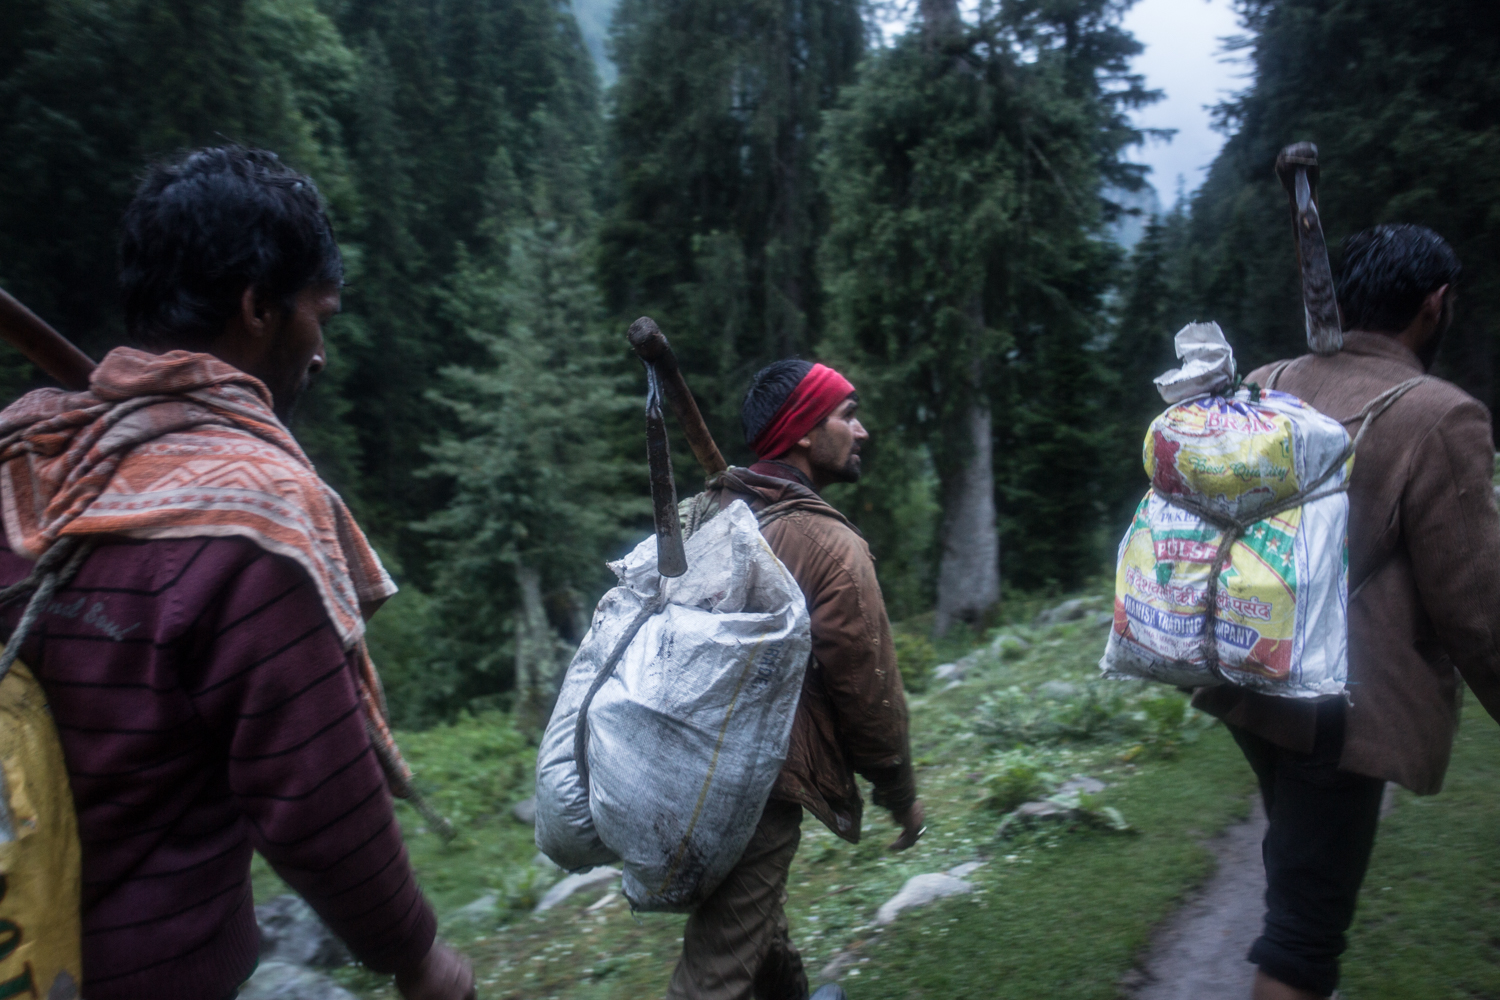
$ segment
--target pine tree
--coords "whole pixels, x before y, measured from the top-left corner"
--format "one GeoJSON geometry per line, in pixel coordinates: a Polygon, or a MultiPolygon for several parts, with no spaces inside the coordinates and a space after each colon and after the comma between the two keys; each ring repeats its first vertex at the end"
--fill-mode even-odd
{"type": "Polygon", "coordinates": [[[122,332],[115,292],[115,241],[119,219],[145,162],[191,146],[232,140],[273,148],[295,167],[313,173],[341,219],[352,209],[339,115],[349,96],[355,59],[314,0],[241,0],[219,4],[130,0],[41,3],[7,0],[0,8],[5,59],[0,62],[0,273],[11,291],[96,356],[119,342],[122,332]]]}
{"type": "Polygon", "coordinates": [[[534,736],[545,722],[561,675],[606,581],[602,565],[650,510],[641,496],[645,481],[622,455],[622,420],[634,407],[627,387],[636,372],[626,362],[623,340],[606,336],[601,298],[590,276],[592,213],[577,202],[574,182],[583,170],[562,129],[541,129],[552,136],[550,171],[538,172],[529,191],[512,189],[510,216],[492,215],[484,228],[505,231],[489,254],[461,254],[449,302],[456,325],[485,352],[482,364],[446,368],[437,399],[454,413],[459,428],[430,450],[435,460],[430,472],[453,479],[454,500],[422,526],[438,540],[434,592],[440,652],[424,670],[430,709],[450,709],[473,697],[514,688],[518,726],[534,736]]]}
{"type": "Polygon", "coordinates": [[[1176,331],[1194,318],[1187,303],[1184,276],[1177,270],[1189,220],[1181,200],[1170,213],[1149,220],[1121,278],[1112,337],[1105,354],[1109,393],[1108,423],[1113,434],[1101,478],[1109,516],[1109,538],[1123,532],[1148,483],[1141,462],[1142,439],[1150,422],[1165,407],[1152,379],[1177,365],[1173,338],[1176,331]]]}
{"type": "Polygon", "coordinates": [[[773,360],[810,349],[823,323],[814,249],[826,224],[826,209],[812,170],[821,115],[849,79],[864,43],[858,0],[623,0],[615,14],[611,46],[619,68],[609,135],[618,201],[605,223],[601,244],[601,276],[610,311],[626,323],[643,313],[652,314],[670,338],[716,438],[731,459],[744,460],[738,417],[739,402],[754,370],[773,360]]]}
{"type": "MultiPolygon", "coordinates": [[[[917,28],[868,62],[828,126],[828,152],[822,167],[836,219],[825,250],[834,317],[831,339],[874,393],[868,412],[880,436],[933,455],[943,508],[937,588],[939,631],[956,619],[976,620],[999,598],[996,484],[1005,503],[998,516],[1013,540],[1012,566],[1020,582],[1074,582],[1096,565],[1098,513],[1091,488],[1100,445],[1098,330],[1101,297],[1111,276],[1112,250],[1096,237],[1105,209],[1097,194],[1105,182],[1139,186],[1139,173],[1119,163],[1121,148],[1138,138],[1122,111],[1149,98],[1124,63],[1139,48],[1117,25],[1121,4],[1102,2],[985,4],[976,25],[965,25],[954,4],[929,0],[917,28]]],[[[878,508],[890,483],[876,475],[860,490],[856,510],[878,508]]]]}
{"type": "Polygon", "coordinates": [[[339,23],[361,52],[360,96],[349,131],[362,212],[346,234],[357,256],[358,275],[349,281],[346,310],[357,319],[338,348],[348,367],[346,421],[356,435],[360,509],[411,580],[429,585],[427,538],[411,526],[444,508],[454,484],[439,476],[412,483],[411,473],[426,463],[425,447],[455,427],[451,413],[428,399],[445,366],[484,364],[488,358],[477,343],[458,329],[444,305],[460,242],[482,256],[507,238],[493,223],[507,212],[490,204],[498,194],[550,167],[543,144],[558,140],[576,146],[587,169],[571,178],[573,196],[592,206],[601,194],[597,156],[601,123],[597,80],[570,9],[556,0],[356,0],[340,8],[339,23]],[[562,130],[562,140],[544,139],[544,130],[562,130]]]}

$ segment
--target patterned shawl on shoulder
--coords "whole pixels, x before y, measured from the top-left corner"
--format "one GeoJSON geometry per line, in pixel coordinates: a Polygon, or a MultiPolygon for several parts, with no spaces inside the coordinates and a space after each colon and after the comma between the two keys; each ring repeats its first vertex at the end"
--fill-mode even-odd
{"type": "Polygon", "coordinates": [[[16,553],[35,560],[61,536],[114,535],[145,539],[217,536],[243,536],[269,552],[290,558],[306,570],[345,649],[358,651],[358,684],[372,738],[397,764],[392,786],[404,785],[410,774],[393,747],[379,680],[363,643],[366,616],[397,589],[338,494],[320,479],[300,447],[273,412],[270,393],[260,381],[209,355],[178,350],[159,355],[121,346],[110,352],[92,374],[89,392],[37,389],[0,412],[0,510],[8,543],[16,553]]]}

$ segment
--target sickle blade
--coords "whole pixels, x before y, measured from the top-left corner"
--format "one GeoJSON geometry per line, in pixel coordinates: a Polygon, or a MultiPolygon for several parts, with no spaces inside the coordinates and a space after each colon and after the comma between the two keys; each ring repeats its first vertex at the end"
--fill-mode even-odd
{"type": "Polygon", "coordinates": [[[648,392],[646,409],[648,458],[658,556],[658,570],[663,577],[674,578],[686,573],[687,565],[678,511],[668,438],[661,404],[662,396],[660,381],[654,364],[647,363],[648,392]]]}
{"type": "Polygon", "coordinates": [[[1307,340],[1310,350],[1319,355],[1336,354],[1343,346],[1342,326],[1325,240],[1318,211],[1316,188],[1319,172],[1317,146],[1308,141],[1286,146],[1278,156],[1275,169],[1289,197],[1302,288],[1307,340]]]}

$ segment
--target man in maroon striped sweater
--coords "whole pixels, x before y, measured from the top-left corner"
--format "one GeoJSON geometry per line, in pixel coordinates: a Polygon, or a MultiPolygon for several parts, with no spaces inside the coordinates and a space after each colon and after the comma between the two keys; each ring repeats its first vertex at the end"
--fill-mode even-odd
{"type": "MultiPolygon", "coordinates": [[[[84,995],[91,1000],[219,1000],[233,996],[257,964],[258,943],[249,878],[252,849],[260,852],[371,969],[392,974],[408,1000],[461,1000],[475,995],[469,963],[435,939],[435,915],[413,878],[377,747],[384,724],[371,722],[361,643],[350,643],[351,626],[330,613],[329,593],[298,558],[236,530],[172,532],[169,527],[143,536],[89,536],[95,547],[73,579],[53,596],[23,642],[21,654],[47,692],[67,762],[82,842],[84,995]]],[[[258,393],[282,420],[299,392],[324,365],[321,327],[338,308],[341,266],[329,223],[313,183],[261,152],[230,147],[201,151],[150,171],[126,217],[121,267],[128,326],[136,341],[154,354],[177,349],[203,354],[195,370],[247,373],[248,399],[258,393]]],[[[6,496],[6,547],[0,550],[0,587],[26,577],[34,563],[20,555],[14,498],[6,496]]],[[[0,635],[10,636],[25,601],[0,611],[0,635]]],[[[321,541],[327,547],[365,545],[362,536],[321,541]]],[[[95,377],[96,397],[112,362],[108,357],[95,377]]],[[[46,444],[27,443],[25,449],[44,457],[46,444]]]]}

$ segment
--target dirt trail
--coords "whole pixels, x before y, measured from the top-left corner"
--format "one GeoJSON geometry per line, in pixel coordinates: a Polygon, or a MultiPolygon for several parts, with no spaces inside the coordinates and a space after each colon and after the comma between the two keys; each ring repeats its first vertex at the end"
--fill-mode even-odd
{"type": "Polygon", "coordinates": [[[1143,967],[1130,975],[1126,994],[1138,1000],[1200,1000],[1205,997],[1249,997],[1255,969],[1245,958],[1247,950],[1260,931],[1263,916],[1264,872],[1260,849],[1267,821],[1257,794],[1250,819],[1229,828],[1210,845],[1218,861],[1214,876],[1160,928],[1143,967]]]}

